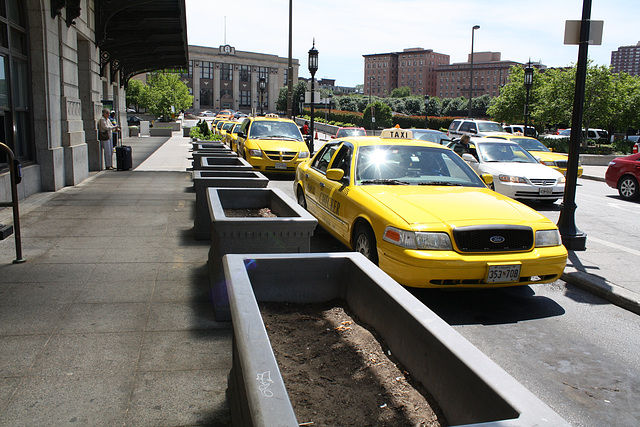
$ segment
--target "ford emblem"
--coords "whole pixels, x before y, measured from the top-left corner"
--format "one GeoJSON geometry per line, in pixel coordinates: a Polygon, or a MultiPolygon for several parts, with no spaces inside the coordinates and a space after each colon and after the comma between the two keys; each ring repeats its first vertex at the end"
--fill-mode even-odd
{"type": "Polygon", "coordinates": [[[503,243],[505,240],[506,239],[502,236],[492,236],[490,239],[491,242],[497,244],[503,243]]]}

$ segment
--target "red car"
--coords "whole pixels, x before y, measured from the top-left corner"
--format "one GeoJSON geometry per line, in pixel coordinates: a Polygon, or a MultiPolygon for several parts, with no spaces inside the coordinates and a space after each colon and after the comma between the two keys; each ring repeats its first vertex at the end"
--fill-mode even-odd
{"type": "Polygon", "coordinates": [[[340,127],[337,131],[335,136],[332,136],[332,138],[338,138],[358,136],[366,136],[366,131],[364,128],[360,127],[340,127]]]}
{"type": "Polygon", "coordinates": [[[625,157],[616,158],[611,161],[605,174],[606,183],[613,188],[617,188],[620,195],[624,200],[636,200],[640,198],[640,191],[639,187],[640,175],[640,153],[636,153],[625,157]]]}

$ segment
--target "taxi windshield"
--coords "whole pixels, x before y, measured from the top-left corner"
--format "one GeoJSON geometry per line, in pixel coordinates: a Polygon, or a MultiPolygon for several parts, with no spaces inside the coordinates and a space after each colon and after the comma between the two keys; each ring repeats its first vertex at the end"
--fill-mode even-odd
{"type": "Polygon", "coordinates": [[[345,137],[362,136],[366,136],[366,131],[363,129],[352,128],[354,129],[340,129],[337,133],[337,137],[345,137]]]}
{"type": "Polygon", "coordinates": [[[497,132],[504,133],[504,129],[500,124],[491,122],[479,122],[477,123],[478,131],[483,132],[497,132]]]}
{"type": "Polygon", "coordinates": [[[537,163],[539,162],[520,146],[514,143],[477,143],[476,148],[483,162],[496,162],[519,163],[537,163]]]}
{"type": "Polygon", "coordinates": [[[249,133],[249,138],[264,139],[281,139],[302,141],[302,135],[294,122],[274,121],[265,120],[263,121],[256,121],[251,125],[249,133]]]}
{"type": "Polygon", "coordinates": [[[374,145],[359,147],[356,162],[356,184],[361,185],[424,185],[447,186],[486,187],[484,183],[472,169],[453,151],[442,149],[412,145],[374,145]]]}
{"type": "Polygon", "coordinates": [[[542,151],[549,152],[550,150],[543,144],[539,141],[535,139],[527,138],[510,138],[511,141],[515,142],[528,151],[542,151]]]}

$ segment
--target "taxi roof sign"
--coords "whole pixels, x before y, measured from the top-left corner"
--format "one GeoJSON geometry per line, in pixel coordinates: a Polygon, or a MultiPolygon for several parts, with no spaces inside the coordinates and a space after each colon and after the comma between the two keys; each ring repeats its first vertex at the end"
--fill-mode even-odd
{"type": "Polygon", "coordinates": [[[384,129],[381,134],[381,138],[400,139],[413,139],[413,134],[411,130],[404,129],[398,128],[392,128],[388,129],[384,129]]]}

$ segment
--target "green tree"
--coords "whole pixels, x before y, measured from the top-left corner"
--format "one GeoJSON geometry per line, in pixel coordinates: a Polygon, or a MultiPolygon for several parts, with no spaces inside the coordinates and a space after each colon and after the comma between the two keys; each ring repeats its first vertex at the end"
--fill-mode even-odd
{"type": "Polygon", "coordinates": [[[128,83],[125,91],[126,95],[126,103],[127,107],[133,107],[138,110],[140,103],[142,93],[144,89],[144,83],[139,80],[131,79],[128,83]]]}
{"type": "MultiPolygon", "coordinates": [[[[500,95],[490,100],[487,110],[488,115],[498,121],[509,123],[520,123],[524,124],[524,110],[526,98],[526,89],[524,85],[524,69],[519,66],[513,66],[510,70],[510,81],[500,91],[500,95]]],[[[534,67],[533,82],[529,97],[529,108],[531,114],[537,104],[538,93],[542,83],[539,72],[534,67]]]]}
{"type": "Polygon", "coordinates": [[[407,97],[411,95],[411,91],[410,87],[406,86],[402,87],[393,89],[390,95],[391,98],[402,98],[407,97]]]}
{"type": "Polygon", "coordinates": [[[628,134],[630,130],[634,131],[640,128],[640,76],[632,76],[626,73],[620,73],[614,76],[615,94],[614,105],[614,109],[617,113],[612,120],[612,125],[628,134]]]}
{"type": "Polygon", "coordinates": [[[392,112],[391,108],[387,105],[379,101],[376,101],[366,106],[363,112],[363,123],[367,124],[367,128],[371,129],[380,128],[387,128],[392,126],[392,112]],[[372,122],[372,109],[373,111],[373,116],[376,120],[372,122]]]}
{"type": "MultiPolygon", "coordinates": [[[[305,81],[301,81],[293,86],[292,99],[292,112],[295,117],[302,114],[300,110],[300,98],[304,99],[305,94],[307,89],[307,85],[305,81]]],[[[285,112],[287,111],[287,98],[288,88],[284,87],[279,90],[277,103],[276,104],[276,108],[278,111],[285,112]]]]}
{"type": "Polygon", "coordinates": [[[152,73],[147,77],[147,85],[142,92],[141,99],[141,105],[148,109],[151,113],[158,116],[162,116],[166,119],[170,117],[172,112],[175,112],[189,108],[193,105],[193,96],[190,95],[186,84],[180,80],[180,77],[176,74],[161,71],[152,73]]]}

